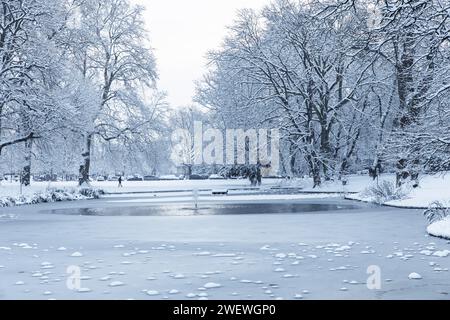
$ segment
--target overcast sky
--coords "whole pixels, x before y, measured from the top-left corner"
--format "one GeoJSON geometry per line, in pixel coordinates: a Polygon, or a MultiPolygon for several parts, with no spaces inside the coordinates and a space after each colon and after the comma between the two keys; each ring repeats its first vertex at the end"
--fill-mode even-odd
{"type": "Polygon", "coordinates": [[[210,50],[218,47],[226,33],[226,26],[231,25],[235,17],[236,10],[243,8],[261,8],[270,0],[134,0],[147,8],[145,17],[147,24],[147,28],[150,32],[151,44],[155,51],[160,77],[159,88],[168,92],[170,104],[174,106],[185,106],[191,104],[194,91],[194,81],[200,79],[205,70],[205,54],[210,50]]]}

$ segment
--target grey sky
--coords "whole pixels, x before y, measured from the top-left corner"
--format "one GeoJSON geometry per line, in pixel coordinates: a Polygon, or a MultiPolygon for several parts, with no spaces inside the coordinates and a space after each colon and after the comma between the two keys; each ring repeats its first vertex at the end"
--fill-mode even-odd
{"type": "Polygon", "coordinates": [[[207,51],[218,47],[226,33],[226,26],[232,23],[237,10],[243,8],[253,8],[258,9],[270,1],[268,0],[143,0],[134,0],[147,8],[146,17],[147,27],[150,33],[152,47],[154,47],[160,76],[159,87],[168,92],[170,105],[177,106],[191,105],[194,92],[194,81],[200,79],[205,70],[205,55],[207,51]]]}

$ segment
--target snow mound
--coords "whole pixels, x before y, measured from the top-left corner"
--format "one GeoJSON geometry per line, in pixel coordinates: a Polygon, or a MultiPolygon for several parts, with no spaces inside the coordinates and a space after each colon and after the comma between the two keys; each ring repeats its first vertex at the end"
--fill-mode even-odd
{"type": "Polygon", "coordinates": [[[204,286],[204,288],[208,289],[219,288],[223,285],[217,283],[211,282],[210,283],[206,283],[204,286]]]}
{"type": "Polygon", "coordinates": [[[450,239],[450,217],[447,217],[443,219],[435,222],[431,224],[427,227],[427,231],[430,235],[443,238],[450,239]]]}
{"type": "Polygon", "coordinates": [[[420,274],[414,272],[410,274],[409,274],[408,278],[411,280],[418,280],[422,279],[422,276],[420,274]]]}
{"type": "Polygon", "coordinates": [[[150,290],[146,291],[147,295],[152,296],[160,295],[159,294],[159,292],[155,290],[150,290]]]}

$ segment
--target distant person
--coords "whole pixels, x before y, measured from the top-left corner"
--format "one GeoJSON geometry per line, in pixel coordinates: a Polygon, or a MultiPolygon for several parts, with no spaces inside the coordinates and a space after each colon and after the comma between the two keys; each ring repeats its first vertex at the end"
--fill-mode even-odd
{"type": "Polygon", "coordinates": [[[121,188],[123,187],[122,182],[122,176],[119,176],[118,181],[118,187],[121,188]]]}

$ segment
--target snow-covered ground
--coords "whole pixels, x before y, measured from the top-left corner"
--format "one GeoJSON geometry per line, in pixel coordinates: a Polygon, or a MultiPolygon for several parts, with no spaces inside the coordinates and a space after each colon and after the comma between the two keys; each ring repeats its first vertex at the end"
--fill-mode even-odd
{"type": "MultiPolygon", "coordinates": [[[[99,182],[95,181],[91,183],[93,188],[102,189],[108,192],[137,192],[166,191],[181,190],[204,189],[219,188],[224,186],[229,187],[249,187],[249,180],[169,180],[167,181],[123,181],[123,188],[118,188],[118,182],[110,181],[99,182]]],[[[16,182],[1,181],[0,184],[0,196],[15,196],[20,194],[29,195],[38,192],[44,191],[50,188],[78,188],[78,183],[73,181],[43,182],[32,182],[31,186],[20,188],[20,184],[16,182]]],[[[279,184],[280,180],[274,179],[265,180],[265,185],[270,186],[279,184]]]]}
{"type": "MultiPolygon", "coordinates": [[[[91,183],[92,188],[104,190],[109,193],[136,193],[160,191],[170,191],[170,192],[187,190],[204,189],[243,188],[250,188],[249,181],[245,179],[239,180],[179,180],[157,181],[124,181],[122,189],[118,187],[118,182],[110,181],[99,182],[95,181],[91,183]]],[[[32,182],[31,186],[21,188],[19,182],[12,182],[4,181],[0,183],[0,197],[5,197],[10,196],[15,197],[21,195],[30,196],[36,193],[45,191],[49,189],[74,189],[78,188],[78,183],[73,181],[43,182],[32,182]]],[[[264,187],[279,186],[282,180],[278,179],[268,179],[264,181],[264,187]]]]}
{"type": "MultiPolygon", "coordinates": [[[[424,222],[421,211],[381,207],[360,203],[352,210],[289,214],[194,216],[159,216],[138,217],[78,216],[50,214],[42,211],[53,209],[145,205],[146,195],[140,195],[142,203],[116,203],[124,197],[0,209],[0,299],[264,299],[407,299],[447,299],[450,292],[450,269],[449,241],[428,236],[423,228],[424,222]],[[367,269],[376,265],[380,269],[381,289],[369,290],[366,283],[369,276],[367,269]],[[81,271],[81,286],[79,290],[71,290],[77,270],[81,271]]],[[[350,202],[335,198],[283,200],[294,202],[312,202],[346,205],[350,202]]]]}
{"type": "MultiPolygon", "coordinates": [[[[387,205],[401,207],[428,208],[431,203],[438,201],[446,205],[450,203],[450,174],[440,175],[423,175],[420,179],[420,184],[418,188],[409,188],[406,195],[403,199],[387,201],[383,204],[387,205]]],[[[367,201],[374,200],[364,196],[364,194],[358,195],[351,195],[350,198],[367,201]]],[[[393,182],[395,181],[395,175],[385,175],[380,178],[380,182],[383,180],[393,182]]],[[[368,182],[365,187],[376,184],[376,182],[368,182]]],[[[363,187],[360,191],[364,191],[363,187]]]]}
{"type": "MultiPolygon", "coordinates": [[[[243,179],[241,180],[200,180],[148,181],[124,181],[124,188],[119,188],[117,182],[111,182],[107,181],[103,182],[92,181],[92,188],[101,189],[109,193],[135,193],[168,191],[172,192],[179,191],[202,190],[231,189],[250,188],[248,180],[243,179]]],[[[411,191],[405,199],[390,201],[384,204],[402,207],[410,207],[427,208],[429,204],[435,201],[440,201],[444,203],[450,202],[450,174],[444,175],[422,175],[420,181],[420,187],[411,191]]],[[[351,193],[359,193],[377,183],[366,175],[351,175],[346,178],[348,182],[345,186],[339,181],[326,182],[319,188],[312,188],[313,183],[311,179],[295,179],[291,180],[273,179],[264,179],[262,188],[279,187],[293,187],[300,188],[305,192],[334,192],[346,194],[351,193]]],[[[44,191],[49,188],[77,188],[77,182],[33,182],[31,186],[22,189],[22,194],[27,195],[44,191]]],[[[20,194],[20,186],[18,183],[2,182],[0,185],[0,197],[9,196],[16,196],[20,194]]],[[[381,175],[379,182],[384,180],[394,182],[396,177],[392,174],[381,175]]],[[[362,195],[354,195],[350,197],[360,200],[371,201],[362,195]]]]}
{"type": "MultiPolygon", "coordinates": [[[[400,200],[394,200],[383,203],[387,205],[403,207],[427,208],[433,201],[439,201],[443,203],[450,203],[450,174],[440,174],[438,175],[422,175],[420,178],[420,186],[415,189],[409,189],[405,198],[400,200]]],[[[375,185],[383,181],[395,182],[395,174],[385,174],[380,177],[378,181],[374,181],[367,176],[355,175],[347,176],[348,184],[345,186],[338,182],[332,182],[324,183],[322,187],[313,190],[309,181],[305,180],[298,182],[282,182],[283,185],[294,185],[303,186],[305,191],[334,191],[346,193],[353,192],[363,193],[367,188],[375,185]]],[[[359,200],[370,201],[374,200],[361,195],[348,195],[347,197],[359,200]]]]}

